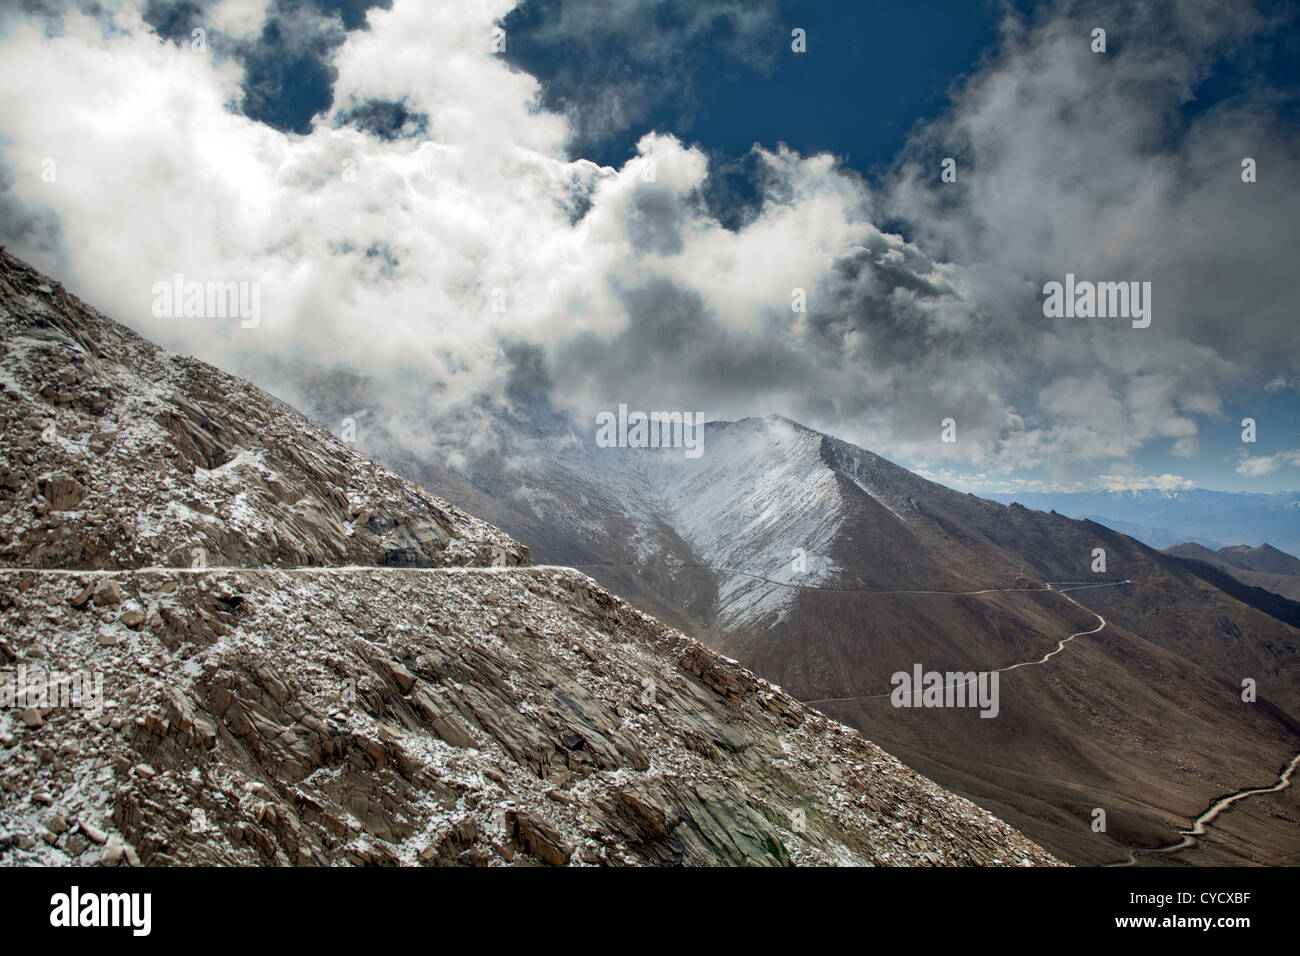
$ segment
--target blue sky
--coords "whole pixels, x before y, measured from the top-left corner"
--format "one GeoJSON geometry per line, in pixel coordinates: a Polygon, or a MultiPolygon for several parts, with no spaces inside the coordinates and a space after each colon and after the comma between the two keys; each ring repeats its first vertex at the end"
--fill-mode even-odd
{"type": "MultiPolygon", "coordinates": [[[[635,152],[636,142],[647,128],[668,131],[733,159],[744,155],[755,142],[774,148],[780,141],[805,154],[831,152],[864,174],[894,159],[916,119],[939,112],[953,81],[976,65],[982,52],[996,41],[999,18],[992,6],[976,2],[918,3],[896,2],[861,4],[797,2],[783,5],[766,40],[771,48],[753,59],[740,58],[706,37],[695,37],[674,62],[688,67],[690,97],[665,97],[652,104],[644,120],[595,142],[578,142],[574,152],[601,164],[619,165],[635,152]],[[790,30],[805,29],[810,55],[791,55],[790,30]]],[[[509,59],[549,83],[572,55],[564,42],[533,44],[542,10],[525,4],[503,20],[515,41],[509,59]]],[[[589,55],[617,62],[624,52],[614,37],[589,55]]],[[[576,85],[548,95],[581,96],[582,90],[576,85]]]]}

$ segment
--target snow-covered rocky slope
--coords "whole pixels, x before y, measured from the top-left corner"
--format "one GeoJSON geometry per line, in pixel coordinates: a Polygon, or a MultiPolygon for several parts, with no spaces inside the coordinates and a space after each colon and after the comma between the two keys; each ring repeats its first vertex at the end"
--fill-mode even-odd
{"type": "Polygon", "coordinates": [[[166,352],[84,305],[47,279],[6,254],[0,264],[0,296],[5,308],[0,384],[4,455],[0,476],[7,500],[0,510],[0,563],[72,568],[212,565],[253,566],[339,563],[432,566],[450,564],[531,563],[527,550],[498,530],[365,459],[264,392],[205,363],[166,352]]]}

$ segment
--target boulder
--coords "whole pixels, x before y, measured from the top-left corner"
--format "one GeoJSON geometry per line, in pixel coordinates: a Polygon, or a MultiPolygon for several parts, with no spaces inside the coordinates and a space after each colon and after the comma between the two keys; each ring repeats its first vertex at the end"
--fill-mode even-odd
{"type": "Polygon", "coordinates": [[[40,490],[52,511],[65,511],[75,509],[85,497],[86,491],[83,485],[76,479],[66,475],[56,475],[40,482],[40,490]]]}

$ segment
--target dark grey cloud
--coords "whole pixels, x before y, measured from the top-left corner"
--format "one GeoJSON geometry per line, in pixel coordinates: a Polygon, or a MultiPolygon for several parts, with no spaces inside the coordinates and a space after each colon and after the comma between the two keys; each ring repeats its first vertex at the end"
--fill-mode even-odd
{"type": "Polygon", "coordinates": [[[501,351],[508,368],[506,379],[506,391],[508,395],[543,395],[549,392],[553,386],[553,380],[546,366],[546,350],[536,344],[516,339],[506,338],[501,343],[501,351]]]}
{"type": "Polygon", "coordinates": [[[627,327],[610,336],[588,331],[559,343],[551,354],[549,378],[565,384],[565,398],[577,393],[597,402],[626,401],[671,408],[726,407],[733,411],[747,407],[758,394],[780,395],[786,389],[801,390],[817,372],[804,356],[781,343],[776,336],[749,335],[730,328],[709,310],[699,293],[659,276],[640,284],[616,289],[627,316],[627,327]]]}
{"type": "Polygon", "coordinates": [[[996,324],[955,297],[953,291],[933,273],[934,264],[922,260],[914,249],[901,250],[877,234],[859,251],[836,261],[821,294],[815,296],[808,321],[813,347],[824,355],[831,351],[839,358],[869,367],[909,367],[931,359],[938,350],[953,358],[970,353],[973,340],[980,342],[980,352],[998,345],[987,338],[996,332],[996,324]],[[961,324],[940,325],[936,309],[943,295],[962,316],[961,324]]]}
{"type": "Polygon", "coordinates": [[[56,212],[44,204],[26,200],[14,194],[13,190],[16,180],[16,168],[0,155],[0,246],[16,246],[33,259],[35,264],[47,272],[61,272],[66,266],[67,259],[62,221],[56,212]]]}
{"type": "Polygon", "coordinates": [[[630,242],[637,253],[651,252],[666,255],[680,254],[684,249],[683,230],[687,220],[687,210],[672,189],[662,184],[648,183],[640,186],[634,191],[625,216],[625,222],[630,242]]]}
{"type": "Polygon", "coordinates": [[[206,28],[208,13],[220,0],[147,0],[142,9],[142,19],[161,37],[179,43],[191,43],[193,29],[206,28]]]}

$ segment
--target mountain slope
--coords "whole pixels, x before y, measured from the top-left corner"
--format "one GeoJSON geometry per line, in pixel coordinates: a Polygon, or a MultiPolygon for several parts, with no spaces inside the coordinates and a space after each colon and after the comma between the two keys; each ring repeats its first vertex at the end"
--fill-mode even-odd
{"type": "Polygon", "coordinates": [[[1222,548],[1220,554],[1225,558],[1243,569],[1263,573],[1293,575],[1300,575],[1300,560],[1275,548],[1266,543],[1256,548],[1245,545],[1238,545],[1222,548]]]}
{"type": "MultiPolygon", "coordinates": [[[[576,425],[551,434],[517,427],[519,409],[492,419],[492,440],[463,453],[453,477],[548,530],[544,539],[529,538],[523,525],[513,526],[538,553],[575,548],[594,556],[586,570],[612,588],[675,612],[675,620],[746,665],[1012,822],[1073,862],[1124,860],[1130,848],[1160,845],[1216,796],[1276,772],[1300,745],[1300,635],[1285,612],[1235,587],[1230,590],[1104,525],[981,499],[934,484],[869,452],[778,417],[707,425],[702,458],[688,459],[678,450],[595,448],[576,425]],[[1025,664],[1003,675],[1001,715],[985,720],[968,710],[894,708],[889,701],[892,674],[918,665],[942,671],[984,671],[1025,664]],[[1095,629],[1106,624],[1040,664],[1032,664],[1070,635],[1095,629]],[[1089,824],[1093,809],[1107,809],[1111,828],[1099,834],[1089,824]],[[1240,700],[1246,677],[1258,684],[1257,702],[1240,700]],[[1105,571],[1093,571],[1097,548],[1105,552],[1105,571]]],[[[1276,858],[1272,823],[1260,817],[1226,851],[1240,861],[1276,858]]],[[[1256,811],[1244,803],[1233,810],[1248,819],[1256,811]]],[[[441,490],[433,469],[421,476],[441,490]]]]}
{"type": "Polygon", "coordinates": [[[0,512],[0,563],[72,568],[207,564],[244,566],[340,563],[428,566],[469,563],[529,563],[526,549],[496,529],[369,462],[268,395],[199,361],[167,353],[93,311],[8,255],[0,272],[0,294],[8,311],[0,385],[3,396],[6,461],[0,467],[0,482],[8,493],[0,512]]]}
{"type": "Polygon", "coordinates": [[[15,706],[0,708],[4,785],[0,792],[0,862],[11,864],[755,864],[1057,864],[1055,858],[985,811],[927,781],[863,738],[566,568],[532,567],[529,552],[507,535],[367,461],[250,385],[207,366],[166,354],[68,296],[35,271],[0,251],[0,422],[5,458],[0,493],[0,659],[15,706]]]}
{"type": "MultiPolygon", "coordinates": [[[[1204,581],[1153,551],[1100,525],[988,502],[931,484],[869,453],[827,438],[824,464],[843,478],[846,521],[831,557],[841,570],[833,584],[862,591],[802,590],[784,620],[740,633],[709,635],[730,654],[1003,816],[1075,862],[1114,860],[1114,845],[1155,845],[1217,795],[1276,771],[1300,746],[1300,631],[1204,581]],[[941,671],[981,670],[1035,660],[1067,635],[1097,626],[1087,610],[1104,616],[1105,630],[1075,642],[1047,664],[1004,674],[1002,711],[996,720],[973,719],[969,711],[896,709],[881,694],[890,690],[889,675],[920,663],[941,671]],[[1073,592],[1068,596],[1014,589],[1021,573],[1029,582],[1134,582],[1073,592]],[[873,594],[890,590],[976,590],[1011,587],[1009,592],[970,596],[873,594]],[[1082,825],[1097,806],[1107,810],[1111,829],[1100,838],[1082,825]],[[1238,699],[1243,676],[1257,680],[1263,701],[1249,706],[1238,699]],[[1106,553],[1106,573],[1091,571],[1095,548],[1106,553]]],[[[1273,856],[1267,821],[1259,821],[1259,842],[1238,845],[1239,859],[1273,856]]]]}

